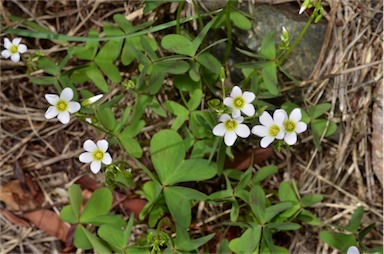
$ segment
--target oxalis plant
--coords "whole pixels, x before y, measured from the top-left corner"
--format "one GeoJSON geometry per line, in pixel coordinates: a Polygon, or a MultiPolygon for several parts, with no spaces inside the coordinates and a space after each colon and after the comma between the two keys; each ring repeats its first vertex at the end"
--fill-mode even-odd
{"type": "MultiPolygon", "coordinates": [[[[312,206],[322,201],[323,196],[318,194],[303,196],[294,181],[282,181],[277,190],[266,189],[262,182],[279,171],[276,166],[271,165],[255,170],[252,165],[244,172],[225,167],[225,159],[234,157],[231,148],[235,146],[259,146],[264,149],[272,145],[277,152],[299,142],[302,133],[312,131],[314,145],[319,149],[322,138],[335,132],[337,125],[322,117],[332,106],[326,103],[303,108],[289,101],[277,106],[261,100],[281,96],[278,83],[281,78],[282,64],[295,47],[311,23],[319,21],[324,13],[320,2],[305,0],[299,12],[312,8],[312,14],[299,36],[294,41],[283,26],[278,44],[275,30],[265,35],[258,53],[237,49],[239,53],[256,60],[234,65],[244,74],[244,81],[225,87],[226,76],[224,69],[232,44],[232,26],[246,30],[252,28],[248,16],[236,8],[236,2],[229,1],[224,8],[203,14],[198,11],[196,16],[182,18],[180,14],[186,3],[179,2],[176,21],[155,25],[153,21],[133,26],[122,14],[114,14],[112,23],[105,24],[100,31],[91,28],[87,37],[65,36],[51,33],[33,22],[12,17],[31,29],[7,29],[5,34],[48,39],[56,43],[73,42],[62,59],[52,59],[37,51],[29,53],[21,38],[5,39],[2,56],[16,62],[22,58],[29,71],[42,70],[44,75],[29,77],[33,84],[47,86],[45,118],[56,119],[63,124],[70,124],[73,115],[106,137],[97,141],[84,136],[83,151],[77,159],[90,165],[91,173],[105,173],[106,187],[96,190],[84,204],[80,187],[75,184],[68,188],[69,204],[61,210],[60,219],[75,226],[73,242],[78,249],[93,250],[99,253],[192,253],[210,251],[207,244],[216,234],[190,234],[196,204],[201,202],[228,207],[230,212],[224,225],[241,228],[241,233],[233,239],[219,241],[217,251],[221,253],[289,253],[286,248],[277,244],[275,234],[300,229],[302,224],[313,226],[325,226],[311,211],[312,206]],[[147,201],[138,218],[147,223],[150,229],[143,238],[132,241],[131,236],[135,222],[132,215],[126,221],[121,215],[111,214],[114,187],[126,190],[135,187],[147,201]],[[222,182],[223,189],[204,194],[197,186],[212,177],[222,182]],[[120,149],[137,165],[131,165],[126,161],[114,161],[108,150],[110,145],[120,149]],[[217,29],[224,29],[228,37],[208,44],[204,41],[208,33],[217,29]],[[210,49],[222,43],[227,43],[222,60],[210,53],[210,49]],[[150,180],[135,186],[131,176],[143,170],[150,180]],[[163,122],[153,129],[144,113],[148,109],[163,122]],[[188,33],[183,24],[197,19],[199,27],[196,33],[188,33]],[[163,31],[172,27],[176,33],[164,35],[159,42],[148,35],[163,31]],[[142,149],[149,146],[150,164],[146,166],[140,160],[145,154],[142,149]],[[125,79],[121,74],[129,66],[137,66],[137,71],[125,79]],[[148,141],[139,136],[145,128],[154,132],[148,141]],[[158,95],[167,94],[167,101],[158,101],[158,95]],[[86,89],[78,89],[79,84],[90,84],[86,89]],[[111,96],[111,89],[119,89],[119,93],[111,96]],[[82,64],[69,67],[69,61],[82,64]]],[[[360,220],[340,229],[351,232],[346,234],[323,230],[319,237],[331,246],[347,253],[358,253],[359,249],[368,250],[362,243],[363,239],[374,226],[370,226],[359,231],[360,220]]],[[[153,10],[164,2],[144,1],[146,13],[153,10]]],[[[353,216],[361,219],[363,210],[359,207],[353,216]]],[[[197,3],[193,0],[187,3],[197,7],[197,3]]]]}

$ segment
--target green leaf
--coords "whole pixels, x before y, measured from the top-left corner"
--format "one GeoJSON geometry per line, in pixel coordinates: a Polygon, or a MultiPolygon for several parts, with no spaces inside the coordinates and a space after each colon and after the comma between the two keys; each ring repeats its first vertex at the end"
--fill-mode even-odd
{"type": "Polygon", "coordinates": [[[358,238],[359,242],[363,242],[363,240],[368,233],[375,227],[375,223],[373,223],[371,224],[360,231],[358,233],[358,238]]]}
{"type": "Polygon", "coordinates": [[[166,185],[172,185],[176,183],[182,182],[193,181],[197,181],[206,180],[211,178],[216,175],[216,166],[215,164],[204,159],[190,159],[188,160],[182,161],[174,171],[170,173],[167,177],[163,179],[162,183],[166,185]]]}
{"type": "Polygon", "coordinates": [[[364,207],[360,206],[354,211],[354,212],[347,226],[343,227],[345,229],[353,233],[356,233],[358,230],[360,226],[361,220],[364,213],[364,207]]]}
{"type": "Polygon", "coordinates": [[[121,78],[119,70],[115,64],[113,63],[117,58],[120,54],[121,48],[123,43],[123,39],[118,41],[110,41],[105,44],[101,49],[97,55],[95,59],[96,64],[100,67],[100,68],[107,76],[110,80],[116,83],[117,83],[121,82],[121,78]]]}
{"type": "Polygon", "coordinates": [[[165,36],[164,36],[161,41],[161,46],[166,49],[174,53],[180,54],[182,55],[193,56],[195,53],[192,42],[186,37],[181,35],[175,34],[169,34],[165,36]]]}
{"type": "Polygon", "coordinates": [[[203,53],[198,55],[196,59],[198,63],[199,63],[206,68],[211,71],[217,74],[219,74],[222,66],[220,62],[211,54],[207,52],[205,52],[203,53]]]}
{"type": "Polygon", "coordinates": [[[205,111],[192,111],[190,115],[189,121],[191,131],[196,138],[201,139],[205,138],[206,137],[212,137],[212,131],[214,124],[213,120],[210,113],[205,111]]]}
{"type": "Polygon", "coordinates": [[[127,240],[126,242],[123,236],[123,230],[119,227],[114,226],[110,225],[101,225],[99,229],[98,230],[98,235],[104,240],[112,246],[121,250],[125,248],[128,242],[127,240]]]}
{"type": "Polygon", "coordinates": [[[239,215],[239,211],[240,209],[237,201],[235,199],[232,203],[232,205],[230,213],[230,221],[233,222],[237,221],[239,215]]]}
{"type": "Polygon", "coordinates": [[[185,196],[186,198],[190,200],[195,200],[204,201],[209,198],[208,197],[207,195],[194,189],[189,188],[180,186],[173,186],[168,188],[172,188],[172,190],[176,191],[181,194],[185,196]]]}
{"type": "Polygon", "coordinates": [[[289,209],[293,206],[291,202],[283,202],[276,204],[266,208],[265,214],[265,220],[266,222],[270,222],[274,217],[280,213],[289,209]]]}
{"type": "Polygon", "coordinates": [[[85,235],[85,230],[86,230],[82,225],[78,225],[76,228],[73,239],[75,247],[79,249],[88,250],[93,248],[91,247],[93,247],[86,234],[85,235]]]}
{"type": "Polygon", "coordinates": [[[151,158],[155,169],[158,174],[161,181],[163,184],[165,179],[169,179],[169,177],[182,162],[185,156],[185,149],[182,138],[178,133],[173,130],[162,130],[153,136],[150,142],[150,148],[151,158]]]}
{"type": "Polygon", "coordinates": [[[171,128],[174,130],[176,130],[180,128],[182,124],[186,121],[189,115],[189,113],[188,109],[187,109],[181,105],[173,101],[167,100],[164,104],[169,111],[170,112],[174,115],[178,116],[177,117],[173,122],[171,128]]]}
{"type": "Polygon", "coordinates": [[[301,226],[300,225],[296,223],[291,223],[288,222],[284,223],[270,223],[265,226],[271,229],[274,229],[284,231],[292,230],[296,230],[300,229],[301,226]]]}
{"type": "Polygon", "coordinates": [[[150,44],[148,38],[144,36],[140,36],[140,41],[143,49],[148,55],[151,59],[152,60],[154,61],[158,59],[158,57],[156,53],[150,44]]]}
{"type": "Polygon", "coordinates": [[[268,65],[263,68],[262,71],[262,75],[264,83],[268,91],[273,95],[277,95],[279,94],[279,90],[277,84],[278,84],[276,72],[276,63],[272,62],[268,62],[268,65]]]}
{"type": "Polygon", "coordinates": [[[337,130],[337,126],[335,122],[329,121],[328,126],[327,128],[327,124],[328,120],[322,119],[316,119],[312,121],[311,126],[313,136],[313,140],[315,145],[317,149],[321,149],[320,142],[321,137],[325,130],[325,134],[324,137],[331,135],[337,130]]]}
{"type": "Polygon", "coordinates": [[[81,228],[83,234],[84,234],[91,244],[94,250],[98,253],[112,253],[110,248],[109,248],[105,242],[95,235],[91,233],[88,229],[84,228],[82,225],[78,225],[78,228],[81,228]]]}
{"type": "Polygon", "coordinates": [[[131,136],[128,132],[128,134],[125,132],[121,132],[123,133],[119,134],[118,138],[125,151],[130,155],[135,158],[139,158],[141,157],[143,152],[141,147],[139,143],[133,138],[131,136]]]}
{"type": "Polygon", "coordinates": [[[94,63],[90,63],[89,67],[87,68],[86,69],[86,74],[95,84],[103,93],[108,93],[109,89],[109,88],[105,80],[103,75],[94,63]]]}
{"type": "Polygon", "coordinates": [[[230,13],[230,18],[234,25],[240,29],[245,30],[249,30],[252,28],[252,24],[245,16],[240,13],[236,11],[234,11],[230,13]]]}
{"type": "Polygon", "coordinates": [[[209,23],[207,23],[198,35],[193,41],[192,43],[193,45],[193,54],[191,55],[195,55],[203,40],[206,36],[212,25],[214,24],[215,20],[216,19],[212,19],[209,23]]]}
{"type": "Polygon", "coordinates": [[[112,131],[116,128],[117,122],[113,112],[111,108],[103,105],[104,106],[100,106],[96,111],[97,116],[100,121],[100,122],[107,130],[112,131]]]}
{"type": "Polygon", "coordinates": [[[190,199],[177,191],[177,190],[172,187],[168,187],[164,189],[164,195],[167,205],[174,220],[176,224],[177,225],[184,228],[190,227],[189,226],[191,222],[191,214],[190,199]]]}
{"type": "Polygon", "coordinates": [[[96,226],[107,225],[105,224],[121,227],[125,225],[125,221],[118,215],[112,214],[106,214],[102,215],[99,215],[95,217],[93,217],[87,220],[87,224],[91,224],[96,226]]]}
{"type": "Polygon", "coordinates": [[[195,63],[194,63],[189,70],[189,72],[188,72],[190,77],[193,81],[197,82],[201,80],[201,76],[199,71],[200,65],[201,64],[195,63]]]}
{"type": "Polygon", "coordinates": [[[329,103],[322,103],[317,105],[316,105],[310,108],[309,111],[310,116],[314,119],[318,118],[319,117],[325,113],[329,110],[331,109],[332,105],[329,103]]]}
{"type": "Polygon", "coordinates": [[[126,19],[124,15],[120,14],[117,14],[113,15],[114,22],[117,23],[123,31],[127,34],[131,33],[132,31],[133,26],[132,26],[131,22],[126,19]]]}
{"type": "Polygon", "coordinates": [[[294,204],[298,204],[299,202],[299,201],[294,191],[289,183],[290,182],[283,181],[285,182],[281,182],[279,186],[279,197],[280,201],[290,201],[294,203],[294,204]]]}
{"type": "Polygon", "coordinates": [[[343,252],[346,252],[349,247],[352,246],[357,246],[356,240],[354,236],[355,235],[348,235],[341,233],[336,233],[325,231],[321,231],[319,235],[320,239],[332,247],[337,249],[343,252]]]}
{"type": "Polygon", "coordinates": [[[170,60],[164,60],[160,61],[155,64],[157,66],[164,72],[172,74],[182,74],[186,73],[189,69],[190,67],[189,63],[186,62],[181,60],[176,60],[172,59],[170,60]]]}
{"type": "Polygon", "coordinates": [[[51,85],[57,83],[57,79],[53,77],[43,76],[41,77],[32,77],[31,76],[30,81],[33,83],[37,85],[51,85]]]}
{"type": "Polygon", "coordinates": [[[269,165],[261,168],[257,171],[252,180],[252,184],[254,185],[258,184],[262,181],[269,177],[278,172],[278,167],[273,165],[269,165]]]}
{"type": "Polygon", "coordinates": [[[302,220],[304,222],[308,223],[309,225],[316,226],[320,226],[321,224],[321,222],[319,218],[318,218],[310,212],[306,210],[302,210],[298,216],[297,215],[297,219],[302,220]]]}
{"type": "Polygon", "coordinates": [[[125,229],[123,233],[123,240],[125,244],[128,244],[129,238],[130,240],[131,232],[134,220],[134,215],[131,215],[125,229]]]}
{"type": "Polygon", "coordinates": [[[265,58],[270,60],[274,60],[276,56],[275,39],[275,34],[277,34],[273,31],[271,31],[267,33],[263,39],[260,50],[260,55],[265,58]]]}
{"type": "Polygon", "coordinates": [[[151,72],[148,86],[149,86],[148,90],[151,95],[158,93],[162,86],[166,75],[164,70],[163,70],[159,67],[155,65],[153,65],[152,68],[152,72],[151,72]]]}
{"type": "Polygon", "coordinates": [[[323,196],[319,194],[314,194],[312,195],[306,196],[301,198],[301,201],[303,205],[303,207],[308,207],[320,202],[323,200],[323,196]]]}
{"type": "Polygon", "coordinates": [[[59,73],[60,72],[60,68],[52,61],[49,58],[45,57],[40,57],[37,61],[37,65],[40,69],[45,70],[43,71],[52,75],[55,75],[59,73]]]}
{"type": "Polygon", "coordinates": [[[229,246],[229,247],[233,252],[238,253],[252,253],[258,249],[261,237],[261,228],[259,225],[255,225],[251,228],[249,228],[238,238],[236,238],[230,241],[229,246]]]}
{"type": "Polygon", "coordinates": [[[197,109],[201,103],[202,102],[203,92],[200,86],[198,87],[194,87],[194,90],[193,88],[191,92],[190,90],[190,97],[189,102],[188,100],[186,107],[187,105],[188,109],[192,111],[193,110],[197,109]]]}
{"type": "Polygon", "coordinates": [[[264,190],[259,185],[255,185],[250,191],[249,194],[249,200],[248,202],[250,206],[252,211],[258,220],[259,222],[263,223],[267,220],[265,220],[266,216],[266,200],[264,190]]]}
{"type": "Polygon", "coordinates": [[[206,243],[213,238],[215,234],[210,234],[206,236],[200,238],[194,239],[190,239],[190,238],[187,231],[185,227],[182,227],[178,225],[176,225],[176,233],[175,244],[177,249],[190,252],[191,251],[196,250],[201,246],[206,243]]]}
{"type": "Polygon", "coordinates": [[[73,212],[77,219],[79,218],[81,203],[82,205],[82,193],[81,189],[78,184],[74,184],[70,186],[68,190],[68,194],[71,206],[72,206],[73,212]]]}
{"type": "Polygon", "coordinates": [[[79,216],[75,215],[74,210],[72,205],[66,205],[68,206],[64,206],[60,212],[60,219],[66,222],[71,224],[75,224],[78,223],[79,216]]]}
{"type": "Polygon", "coordinates": [[[83,212],[80,217],[80,222],[83,223],[87,223],[96,217],[100,215],[104,215],[108,213],[110,211],[112,204],[112,194],[110,190],[106,188],[100,188],[95,191],[89,199],[86,204],[84,208],[83,212]]]}

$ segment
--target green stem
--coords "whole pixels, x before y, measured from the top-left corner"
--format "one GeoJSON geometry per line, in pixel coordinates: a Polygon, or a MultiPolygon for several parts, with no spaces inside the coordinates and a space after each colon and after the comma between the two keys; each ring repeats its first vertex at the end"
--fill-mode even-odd
{"type": "Polygon", "coordinates": [[[281,66],[281,65],[286,59],[290,54],[292,51],[297,45],[302,38],[309,27],[313,21],[316,15],[312,14],[306,24],[301,31],[299,35],[295,40],[294,42],[288,49],[283,56],[279,59],[277,63],[277,67],[281,66]]]}
{"type": "Polygon", "coordinates": [[[184,5],[184,1],[181,1],[178,6],[176,20],[176,34],[180,34],[180,19],[181,11],[184,5]]]}
{"type": "Polygon", "coordinates": [[[230,52],[232,45],[232,26],[230,16],[232,6],[232,2],[228,0],[225,11],[226,19],[227,38],[228,39],[226,48],[224,56],[223,62],[226,63],[229,57],[230,52]]]}

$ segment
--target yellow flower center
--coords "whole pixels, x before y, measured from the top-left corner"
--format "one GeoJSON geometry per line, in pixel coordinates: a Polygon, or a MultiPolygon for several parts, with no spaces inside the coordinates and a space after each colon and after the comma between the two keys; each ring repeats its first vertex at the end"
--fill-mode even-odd
{"type": "Polygon", "coordinates": [[[238,97],[234,98],[233,102],[233,106],[238,109],[242,109],[243,108],[245,104],[245,100],[241,97],[238,97]]]}
{"type": "Polygon", "coordinates": [[[102,150],[98,149],[96,150],[92,153],[92,155],[95,161],[100,161],[102,160],[104,156],[104,152],[102,150]]]}
{"type": "Polygon", "coordinates": [[[16,45],[12,45],[9,50],[10,50],[11,53],[14,54],[18,52],[18,46],[16,45]]]}
{"type": "Polygon", "coordinates": [[[295,122],[291,120],[288,120],[284,122],[284,128],[286,132],[291,133],[289,132],[294,132],[296,129],[296,124],[295,122]]]}
{"type": "Polygon", "coordinates": [[[235,120],[231,119],[229,120],[227,120],[224,124],[225,128],[230,131],[232,131],[236,129],[238,124],[235,120]]]}
{"type": "Polygon", "coordinates": [[[56,104],[56,108],[59,112],[63,112],[67,111],[68,107],[68,102],[64,100],[59,100],[56,104]]]}
{"type": "Polygon", "coordinates": [[[274,137],[276,137],[280,131],[280,128],[276,125],[271,125],[268,131],[269,136],[274,137]]]}

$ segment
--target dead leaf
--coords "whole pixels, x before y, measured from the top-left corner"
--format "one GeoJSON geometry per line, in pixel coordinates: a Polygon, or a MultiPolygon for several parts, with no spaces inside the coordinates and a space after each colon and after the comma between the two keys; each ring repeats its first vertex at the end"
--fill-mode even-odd
{"type": "Polygon", "coordinates": [[[6,210],[1,210],[0,213],[3,217],[13,224],[17,225],[26,226],[24,227],[29,227],[31,226],[27,221],[22,218],[21,218],[10,211],[6,210]]]}
{"type": "Polygon", "coordinates": [[[20,211],[35,209],[36,207],[33,197],[30,192],[26,192],[21,188],[20,181],[18,180],[14,180],[4,185],[0,190],[0,201],[4,202],[9,210],[20,211]]]}
{"type": "Polygon", "coordinates": [[[59,239],[64,242],[66,241],[67,235],[69,230],[69,226],[61,220],[57,214],[50,210],[44,209],[39,209],[41,210],[37,210],[23,214],[25,218],[29,219],[30,221],[40,229],[45,232],[59,239]]]}
{"type": "Polygon", "coordinates": [[[253,164],[255,165],[259,165],[270,157],[273,151],[274,150],[270,147],[266,148],[261,148],[257,147],[259,148],[248,148],[245,152],[235,151],[234,154],[235,160],[233,161],[228,160],[230,159],[226,159],[225,164],[225,168],[232,168],[240,170],[244,170],[248,169],[251,163],[253,156],[253,164]]]}
{"type": "Polygon", "coordinates": [[[122,204],[124,208],[128,210],[129,212],[134,213],[135,217],[138,218],[140,213],[145,205],[147,204],[147,201],[142,199],[136,198],[132,199],[129,199],[125,200],[122,204]]]}

